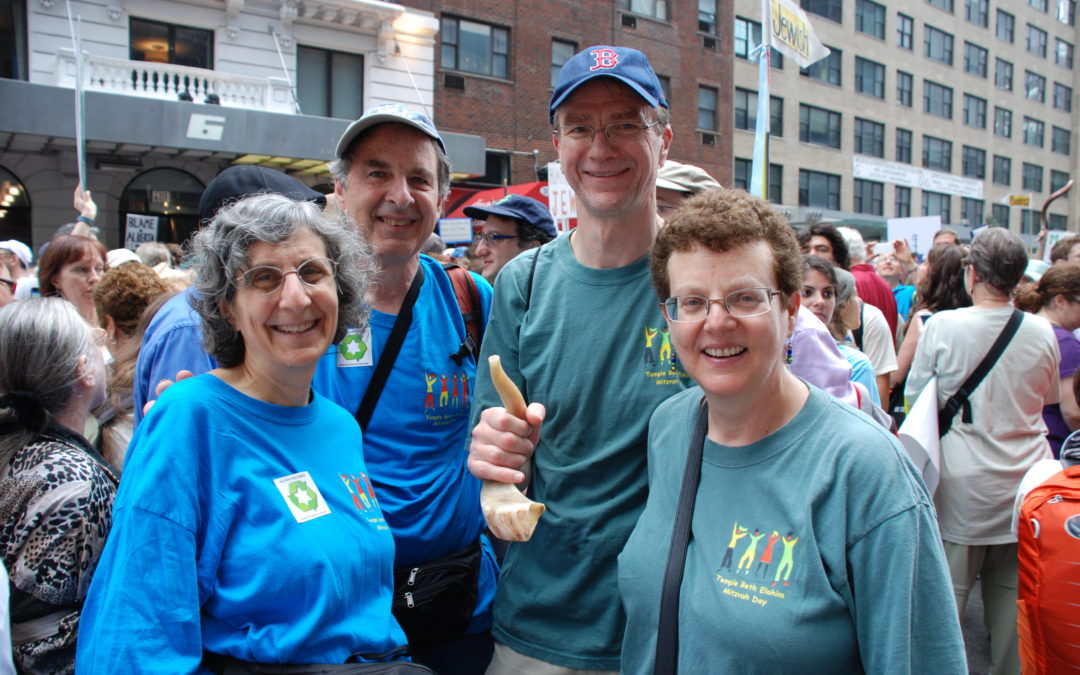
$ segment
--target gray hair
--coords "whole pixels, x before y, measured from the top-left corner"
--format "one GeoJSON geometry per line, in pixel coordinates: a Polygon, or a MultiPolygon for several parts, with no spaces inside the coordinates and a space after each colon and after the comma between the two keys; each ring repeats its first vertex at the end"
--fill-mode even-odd
{"type": "Polygon", "coordinates": [[[68,300],[52,297],[40,297],[12,303],[0,310],[0,467],[6,467],[13,454],[36,438],[47,417],[55,417],[66,408],[74,394],[79,373],[78,360],[94,348],[90,336],[91,328],[68,300]],[[24,409],[29,404],[31,411],[24,409]]]}
{"type": "Polygon", "coordinates": [[[338,299],[338,322],[333,341],[338,344],[350,327],[362,329],[366,324],[369,309],[364,300],[374,269],[374,259],[366,243],[340,220],[325,217],[317,205],[304,201],[295,201],[279,194],[267,193],[245,198],[219,211],[209,225],[193,238],[192,251],[196,262],[195,285],[198,291],[190,303],[201,316],[204,349],[224,367],[235,367],[243,362],[245,355],[243,338],[221,312],[222,305],[233,301],[238,290],[237,279],[250,265],[248,251],[255,242],[282,243],[302,229],[310,230],[324,242],[328,258],[336,263],[335,279],[338,299]]]}
{"type": "Polygon", "coordinates": [[[851,264],[861,263],[866,261],[866,245],[861,233],[852,228],[841,226],[836,228],[843,238],[850,260],[851,264]]]}
{"type": "Polygon", "coordinates": [[[161,242],[145,242],[138,245],[135,251],[136,254],[145,265],[152,267],[163,262],[171,264],[171,253],[166,245],[161,242]]]}
{"type": "MultiPolygon", "coordinates": [[[[340,183],[343,188],[348,186],[348,177],[353,163],[356,150],[366,137],[371,134],[373,130],[379,128],[382,124],[378,124],[366,129],[353,140],[341,157],[331,162],[328,166],[331,176],[336,183],[340,183]]],[[[421,135],[426,141],[431,143],[437,159],[437,173],[438,197],[440,201],[449,195],[450,189],[451,167],[449,159],[438,142],[434,139],[423,134],[413,127],[403,124],[397,125],[403,128],[410,129],[421,135]]],[[[398,124],[393,122],[384,122],[383,124],[398,124]]]]}
{"type": "Polygon", "coordinates": [[[1018,284],[1024,275],[1028,261],[1026,249],[1019,236],[1002,227],[990,227],[977,235],[972,243],[968,259],[975,272],[976,280],[984,283],[1003,294],[1009,295],[1018,284]]]}

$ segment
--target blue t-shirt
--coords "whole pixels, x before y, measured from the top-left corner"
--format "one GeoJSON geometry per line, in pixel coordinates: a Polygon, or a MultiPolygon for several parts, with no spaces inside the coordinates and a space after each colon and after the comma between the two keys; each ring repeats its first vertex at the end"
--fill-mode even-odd
{"type": "MultiPolygon", "coordinates": [[[[486,525],[479,504],[480,483],[466,468],[470,405],[475,385],[476,363],[471,357],[458,364],[451,355],[457,353],[465,336],[465,328],[449,277],[436,260],[420,255],[425,277],[413,310],[413,320],[364,434],[365,459],[396,542],[396,568],[420,564],[463,549],[475,541],[486,525]]],[[[370,336],[352,332],[320,359],[311,387],[355,415],[397,316],[373,310],[370,317],[370,336]]],[[[491,626],[490,612],[498,571],[494,555],[485,539],[477,608],[471,632],[485,630],[491,626]]],[[[492,291],[487,281],[475,275],[484,317],[488,316],[492,291]]]]}
{"type": "Polygon", "coordinates": [[[896,303],[898,313],[905,322],[908,321],[909,315],[916,289],[914,285],[899,285],[892,290],[896,303]]]}
{"type": "Polygon", "coordinates": [[[113,526],[83,610],[77,656],[80,673],[174,673],[198,671],[205,650],[259,663],[342,663],[353,654],[374,661],[406,644],[406,638],[391,613],[393,542],[363,456],[359,427],[349,414],[317,394],[307,406],[285,408],[248,397],[215,376],[207,374],[175,384],[164,393],[135,434],[116,501],[113,526]]]}

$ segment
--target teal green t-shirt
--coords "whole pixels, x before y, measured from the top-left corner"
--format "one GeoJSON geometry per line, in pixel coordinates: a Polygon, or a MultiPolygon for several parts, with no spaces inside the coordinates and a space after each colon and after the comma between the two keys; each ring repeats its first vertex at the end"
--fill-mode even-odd
{"type": "MultiPolygon", "coordinates": [[[[680,673],[966,673],[966,660],[957,612],[932,504],[920,479],[895,438],[861,412],[812,387],[805,406],[787,425],[751,445],[731,448],[706,440],[680,597],[678,648],[680,673]]],[[[618,563],[620,591],[628,614],[621,672],[644,675],[653,672],[661,591],[688,447],[703,392],[695,388],[666,401],[652,416],[649,438],[649,499],[618,563]]]]}
{"type": "Polygon", "coordinates": [[[534,459],[530,497],[548,506],[530,542],[511,545],[505,559],[496,596],[494,636],[522,654],[567,667],[586,669],[617,669],[625,620],[617,590],[616,559],[644,506],[647,491],[646,444],[648,418],[659,403],[688,386],[688,380],[677,362],[650,278],[647,257],[619,269],[590,269],[577,262],[566,234],[543,247],[515,258],[500,271],[477,377],[473,422],[484,408],[501,405],[490,381],[486,356],[498,353],[509,376],[521,387],[527,401],[544,403],[548,411],[534,459]],[[533,255],[540,255],[532,275],[533,255]]]}

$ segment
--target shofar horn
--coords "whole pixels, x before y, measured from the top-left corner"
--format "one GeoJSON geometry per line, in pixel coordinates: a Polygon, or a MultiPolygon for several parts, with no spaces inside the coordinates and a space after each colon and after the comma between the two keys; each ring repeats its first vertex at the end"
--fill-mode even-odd
{"type": "MultiPolygon", "coordinates": [[[[480,496],[482,511],[490,529],[495,536],[505,541],[528,542],[546,506],[528,499],[514,484],[483,480],[480,496]]],[[[519,390],[503,369],[499,355],[490,355],[489,360],[490,374],[494,386],[500,397],[504,407],[508,413],[520,419],[525,419],[526,404],[519,390]]]]}

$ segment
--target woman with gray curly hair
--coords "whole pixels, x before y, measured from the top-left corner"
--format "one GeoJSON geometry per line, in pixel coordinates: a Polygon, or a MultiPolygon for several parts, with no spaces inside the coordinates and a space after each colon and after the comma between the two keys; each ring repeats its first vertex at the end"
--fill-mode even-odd
{"type": "Polygon", "coordinates": [[[260,664],[345,664],[398,659],[407,640],[391,613],[393,541],[366,473],[359,428],[353,416],[310,389],[317,360],[352,327],[364,327],[368,313],[363,300],[374,262],[364,243],[340,222],[327,219],[314,205],[270,193],[246,198],[223,210],[193,241],[199,299],[193,302],[202,319],[204,346],[219,365],[209,373],[178,382],[166,390],[139,426],[133,440],[114,516],[115,525],[87,604],[84,639],[80,641],[79,668],[88,673],[142,672],[151,665],[160,672],[262,672],[260,664]]]}
{"type": "Polygon", "coordinates": [[[905,388],[907,400],[913,402],[932,377],[937,378],[938,410],[957,392],[981,363],[1015,312],[1020,320],[1018,329],[983,380],[969,394],[967,401],[940,439],[940,481],[934,497],[958,610],[963,611],[976,578],[980,578],[985,620],[990,637],[991,673],[1020,673],[1017,625],[1018,568],[1017,539],[1011,530],[1012,507],[1021,479],[1033,464],[1051,455],[1042,414],[1044,406],[1059,402],[1058,348],[1051,325],[1044,317],[1018,312],[1010,298],[1024,274],[1028,260],[1025,246],[1017,235],[999,226],[982,231],[973,241],[969,255],[962,261],[964,285],[973,306],[936,312],[923,326],[905,388]]]}
{"type": "Polygon", "coordinates": [[[89,326],[71,302],[58,298],[36,298],[13,303],[0,311],[0,558],[10,574],[11,626],[14,661],[21,673],[74,673],[77,634],[83,603],[111,525],[111,513],[118,479],[82,434],[88,411],[105,397],[105,367],[101,352],[105,331],[89,326]]]}

